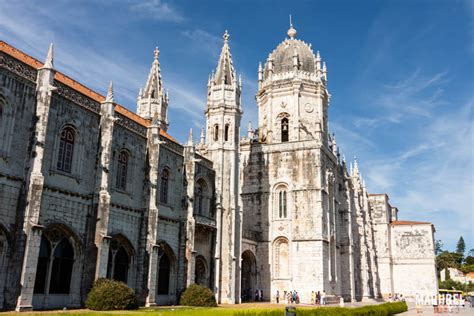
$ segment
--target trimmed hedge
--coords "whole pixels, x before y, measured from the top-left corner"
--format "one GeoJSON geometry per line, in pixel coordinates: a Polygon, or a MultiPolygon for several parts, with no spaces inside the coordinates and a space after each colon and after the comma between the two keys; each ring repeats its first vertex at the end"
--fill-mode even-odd
{"type": "Polygon", "coordinates": [[[217,305],[214,294],[210,289],[204,286],[199,285],[195,284],[192,284],[183,292],[179,301],[180,305],[190,306],[205,307],[216,307],[217,305]]]}
{"type": "Polygon", "coordinates": [[[356,308],[327,307],[314,309],[307,309],[301,308],[297,309],[297,315],[312,316],[332,315],[353,316],[362,316],[366,315],[377,316],[388,316],[404,312],[408,310],[407,306],[405,302],[398,302],[394,303],[386,303],[378,305],[372,305],[356,308]]]}
{"type": "Polygon", "coordinates": [[[86,302],[86,307],[92,310],[129,310],[138,309],[139,305],[138,299],[133,290],[124,283],[118,281],[102,278],[95,281],[92,288],[88,294],[86,302]]]}
{"type": "MultiPolygon", "coordinates": [[[[364,316],[368,315],[373,316],[388,316],[404,312],[408,310],[407,306],[405,302],[397,302],[395,303],[386,303],[378,305],[372,305],[356,308],[327,307],[313,308],[297,308],[296,313],[297,316],[321,316],[326,315],[333,316],[364,316]]],[[[282,316],[282,309],[253,309],[251,310],[238,310],[232,315],[239,316],[282,316]]],[[[206,315],[210,315],[213,313],[209,313],[206,315]]]]}

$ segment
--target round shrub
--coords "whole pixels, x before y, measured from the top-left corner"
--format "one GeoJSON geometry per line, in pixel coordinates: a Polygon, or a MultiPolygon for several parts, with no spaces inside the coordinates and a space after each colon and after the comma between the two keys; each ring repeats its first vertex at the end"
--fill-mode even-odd
{"type": "Polygon", "coordinates": [[[199,285],[195,284],[191,284],[182,294],[180,300],[180,305],[190,306],[209,307],[216,307],[217,305],[214,294],[210,289],[204,286],[199,285]]]}
{"type": "Polygon", "coordinates": [[[132,289],[122,282],[102,278],[95,281],[92,288],[88,294],[86,302],[86,307],[92,310],[128,310],[137,309],[139,305],[137,297],[132,289]]]}

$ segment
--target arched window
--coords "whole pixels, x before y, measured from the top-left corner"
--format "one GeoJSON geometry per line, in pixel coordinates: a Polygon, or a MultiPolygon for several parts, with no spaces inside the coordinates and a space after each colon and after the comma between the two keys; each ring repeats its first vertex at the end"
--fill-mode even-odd
{"type": "Polygon", "coordinates": [[[202,179],[199,179],[196,183],[195,187],[194,208],[194,212],[199,215],[209,215],[206,211],[208,206],[207,199],[207,186],[206,182],[202,179]]]}
{"type": "Polygon", "coordinates": [[[161,257],[159,263],[158,284],[158,294],[169,294],[170,284],[170,280],[171,264],[170,259],[166,253],[167,252],[162,252],[161,257]]]}
{"type": "Polygon", "coordinates": [[[161,178],[160,189],[160,201],[163,203],[167,203],[168,193],[168,187],[169,175],[169,171],[166,169],[165,168],[162,172],[161,178]]]}
{"type": "Polygon", "coordinates": [[[38,259],[35,283],[34,289],[34,293],[45,294],[69,294],[74,260],[74,250],[68,238],[61,229],[55,227],[45,231],[41,238],[40,251],[38,259]],[[49,288],[46,287],[49,283],[49,288]]]}
{"type": "Polygon", "coordinates": [[[286,117],[281,120],[281,141],[284,142],[288,142],[289,140],[289,121],[286,117]]]}
{"type": "Polygon", "coordinates": [[[74,148],[75,134],[74,130],[70,127],[66,127],[61,130],[60,136],[58,156],[57,163],[57,169],[64,172],[71,173],[72,161],[74,148]]]}
{"type": "Polygon", "coordinates": [[[225,128],[224,140],[227,141],[229,140],[229,132],[230,126],[231,125],[227,124],[226,123],[225,128]]]}
{"type": "Polygon", "coordinates": [[[118,154],[117,168],[116,187],[122,190],[126,190],[127,176],[128,165],[129,159],[129,154],[124,150],[123,150],[118,154]]]}
{"type": "Polygon", "coordinates": [[[50,244],[48,240],[43,235],[41,239],[40,249],[37,266],[36,277],[35,282],[34,293],[41,293],[41,294],[45,293],[46,277],[47,272],[48,268],[48,263],[50,256],[51,251],[50,248],[50,244]]]}
{"type": "Polygon", "coordinates": [[[207,264],[205,258],[200,255],[196,257],[195,270],[195,283],[201,285],[206,286],[210,285],[208,283],[207,268],[207,264]]]}
{"type": "Polygon", "coordinates": [[[72,246],[66,238],[63,238],[61,242],[57,245],[54,251],[53,258],[52,271],[55,273],[52,273],[50,283],[50,293],[56,294],[60,294],[69,293],[69,289],[74,258],[74,252],[72,246]]]}
{"type": "Polygon", "coordinates": [[[130,265],[130,257],[125,245],[124,241],[119,238],[113,238],[110,242],[109,251],[107,271],[107,278],[127,283],[129,267],[130,265]]]}
{"type": "Polygon", "coordinates": [[[218,141],[219,137],[219,127],[217,123],[215,126],[214,124],[214,141],[218,141]]]}
{"type": "Polygon", "coordinates": [[[278,196],[279,218],[286,218],[287,216],[287,191],[285,190],[280,190],[278,196]]]}

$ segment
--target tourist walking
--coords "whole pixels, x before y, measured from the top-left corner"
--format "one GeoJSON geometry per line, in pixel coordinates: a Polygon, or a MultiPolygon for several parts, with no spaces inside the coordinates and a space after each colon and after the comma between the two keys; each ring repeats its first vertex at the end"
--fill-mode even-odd
{"type": "Polygon", "coordinates": [[[276,297],[275,295],[276,301],[276,303],[279,304],[279,296],[280,298],[279,290],[276,291],[276,297]]]}
{"type": "Polygon", "coordinates": [[[321,305],[325,305],[326,303],[326,299],[325,301],[326,295],[326,293],[324,289],[321,295],[321,305]]]}

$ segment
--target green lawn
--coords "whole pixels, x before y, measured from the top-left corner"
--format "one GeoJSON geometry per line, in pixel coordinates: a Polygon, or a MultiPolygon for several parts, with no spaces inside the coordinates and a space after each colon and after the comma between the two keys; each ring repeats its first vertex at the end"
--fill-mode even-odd
{"type": "MultiPolygon", "coordinates": [[[[83,309],[79,310],[55,311],[46,311],[27,313],[18,313],[12,312],[4,313],[0,313],[0,316],[8,315],[35,316],[56,315],[61,314],[75,316],[104,315],[146,315],[171,316],[175,315],[184,316],[284,316],[284,306],[273,306],[269,304],[264,304],[258,305],[250,304],[245,306],[233,305],[211,308],[173,307],[143,308],[133,311],[118,311],[100,312],[83,309]]],[[[353,308],[325,307],[316,307],[310,306],[297,308],[297,316],[301,316],[344,315],[348,316],[355,315],[359,316],[366,315],[388,316],[408,310],[404,302],[397,303],[389,303],[353,308]]]]}

